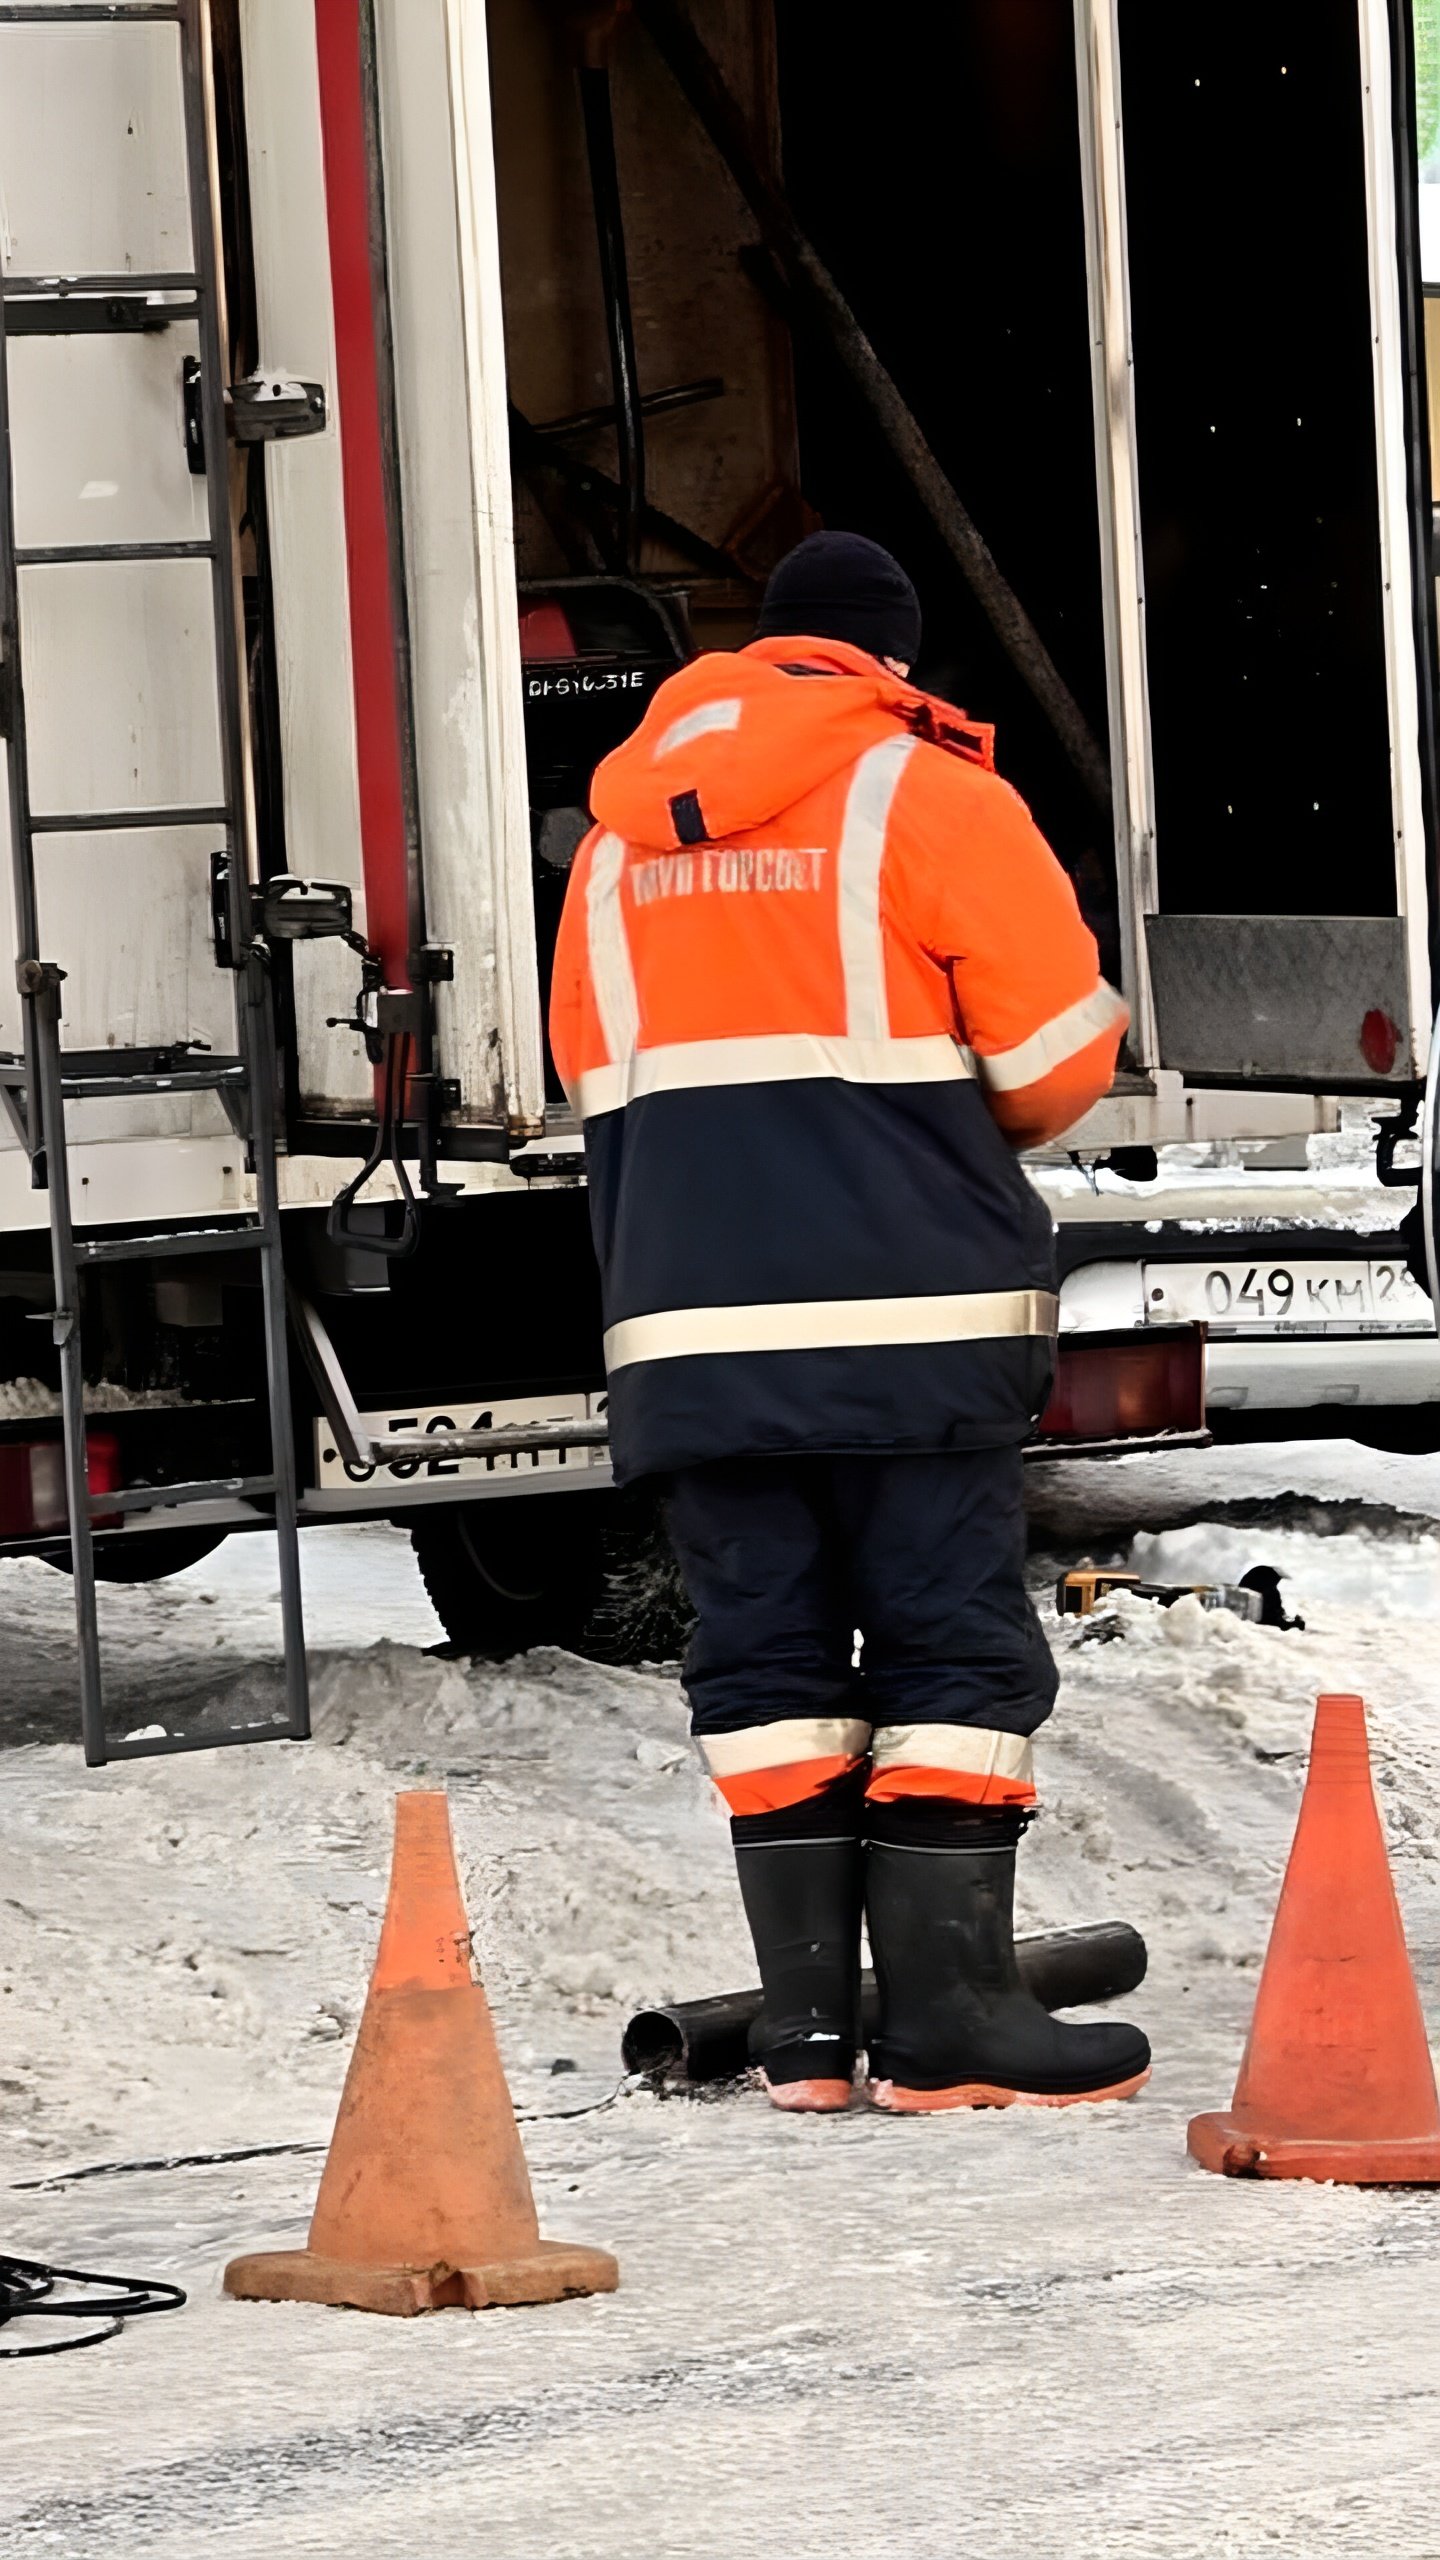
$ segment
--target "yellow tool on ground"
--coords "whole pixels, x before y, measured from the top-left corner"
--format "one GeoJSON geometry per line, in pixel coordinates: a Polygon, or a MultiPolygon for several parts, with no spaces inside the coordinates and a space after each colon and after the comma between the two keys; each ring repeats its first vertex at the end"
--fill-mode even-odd
{"type": "Polygon", "coordinates": [[[1198,1598],[1203,1608],[1228,1611],[1250,1622],[1302,1628],[1304,1622],[1287,1616],[1279,1597],[1279,1575],[1266,1566],[1253,1569],[1238,1584],[1164,1585],[1145,1582],[1138,1574],[1123,1568],[1100,1568],[1088,1563],[1063,1574],[1056,1584],[1056,1609],[1061,1616],[1089,1616],[1111,1595],[1122,1590],[1167,1608],[1186,1595],[1198,1598]]]}

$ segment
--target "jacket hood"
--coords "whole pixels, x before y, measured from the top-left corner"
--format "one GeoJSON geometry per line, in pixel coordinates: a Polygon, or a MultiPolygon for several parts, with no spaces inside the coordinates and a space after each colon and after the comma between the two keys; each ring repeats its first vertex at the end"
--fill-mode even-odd
{"type": "Polygon", "coordinates": [[[661,685],[636,732],[600,763],[593,780],[590,806],[596,820],[633,844],[666,852],[686,843],[717,841],[761,826],[848,766],[896,725],[993,770],[993,732],[893,676],[861,650],[832,640],[780,636],[760,640],[737,654],[708,652],[661,685]]]}

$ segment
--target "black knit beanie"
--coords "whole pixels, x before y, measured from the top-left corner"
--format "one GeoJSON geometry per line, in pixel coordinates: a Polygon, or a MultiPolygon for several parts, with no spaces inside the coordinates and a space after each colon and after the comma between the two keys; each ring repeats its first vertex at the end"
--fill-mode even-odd
{"type": "Polygon", "coordinates": [[[757,637],[792,635],[830,638],[852,644],[878,658],[893,658],[910,667],[920,654],[921,610],[915,588],[897,561],[883,547],[860,535],[824,530],[805,539],[779,562],[767,584],[757,625],[757,637]]]}

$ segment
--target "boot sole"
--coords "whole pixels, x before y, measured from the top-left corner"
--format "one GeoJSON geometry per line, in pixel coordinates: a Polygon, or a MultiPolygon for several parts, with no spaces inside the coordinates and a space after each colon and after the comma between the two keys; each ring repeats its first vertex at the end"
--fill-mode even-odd
{"type": "Polygon", "coordinates": [[[774,2084],[761,2072],[762,2084],[772,2106],[783,2112],[830,2114],[844,2112],[850,2107],[854,2093],[852,2082],[836,2079],[811,2079],[774,2084]]]}
{"type": "Polygon", "coordinates": [[[888,2081],[870,2082],[867,2091],[868,2101],[880,2111],[909,2115],[986,2108],[1028,2107],[1057,2108],[1078,2104],[1125,2100],[1134,2096],[1152,2075],[1149,2068],[1120,2082],[1098,2088],[1059,2093],[1026,2092],[975,2080],[936,2090],[911,2089],[888,2081]]]}

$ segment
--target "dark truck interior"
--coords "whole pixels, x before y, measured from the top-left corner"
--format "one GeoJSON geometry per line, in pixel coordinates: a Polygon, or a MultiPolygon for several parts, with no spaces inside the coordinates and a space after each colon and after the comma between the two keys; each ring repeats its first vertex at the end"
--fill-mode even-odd
{"type": "Polygon", "coordinates": [[[494,0],[490,13],[537,894],[543,969],[575,844],[587,765],[631,728],[656,684],[687,648],[744,644],[769,568],[818,523],[859,529],[895,549],[917,580],[927,621],[918,681],[999,726],[999,758],[1058,846],[1117,973],[1111,824],[1104,783],[1105,690],[1073,39],[1069,9],[1045,0],[977,0],[931,13],[919,52],[849,0],[826,11],[823,43],[807,0],[710,0],[624,12],[494,0]],[[1072,697],[1093,758],[1082,775],[985,615],[946,535],[893,449],[893,421],[854,380],[848,333],[861,335],[931,449],[949,514],[976,526],[1072,697]],[[818,299],[802,271],[807,249],[829,270],[835,301],[818,299]]]}

